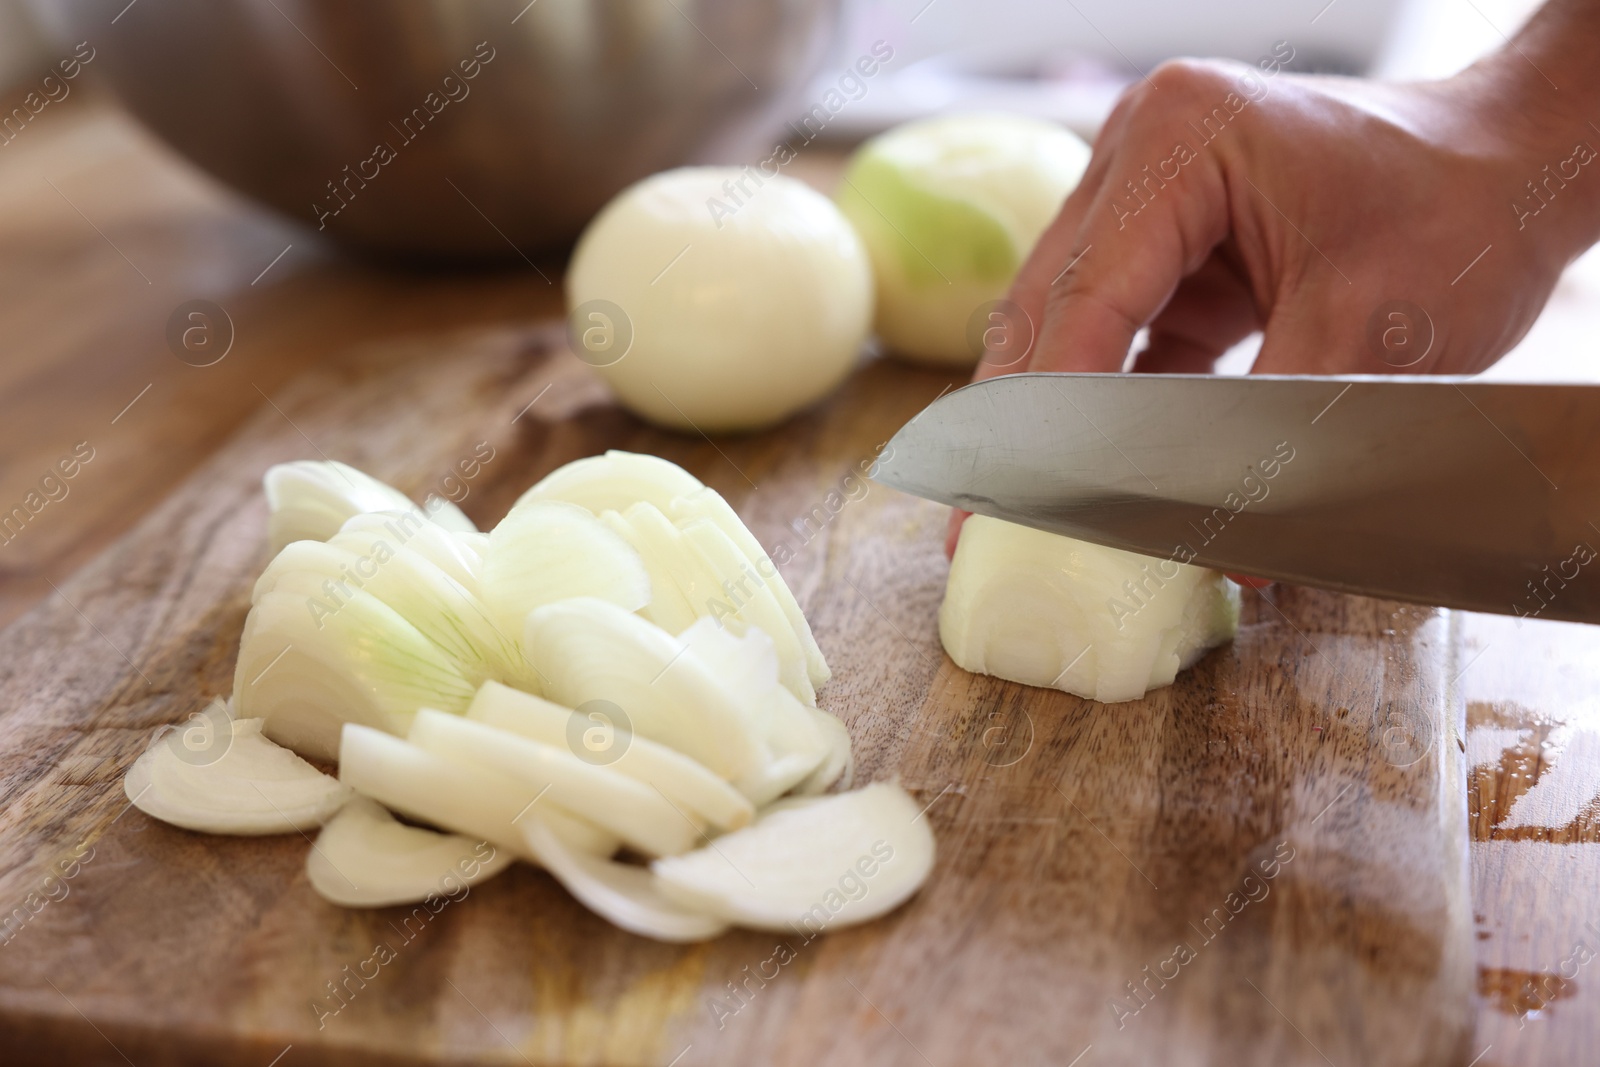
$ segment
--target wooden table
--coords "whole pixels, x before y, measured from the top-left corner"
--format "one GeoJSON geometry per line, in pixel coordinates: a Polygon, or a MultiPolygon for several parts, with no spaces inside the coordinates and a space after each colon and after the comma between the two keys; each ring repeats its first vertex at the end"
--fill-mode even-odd
{"type": "MultiPolygon", "coordinates": [[[[0,506],[20,502],[56,460],[87,440],[94,454],[62,499],[50,501],[0,553],[0,622],[18,619],[136,523],[304,370],[319,366],[336,381],[343,365],[409,344],[428,345],[454,335],[524,337],[562,310],[558,290],[533,273],[422,277],[381,271],[342,260],[311,238],[216,188],[104,104],[77,94],[0,152],[0,457],[0,506]],[[174,358],[163,335],[174,307],[201,297],[226,308],[235,332],[228,356],[203,372],[174,358]]],[[[1600,629],[1458,614],[1437,618],[1455,676],[1445,681],[1449,699],[1464,710],[1476,988],[1473,1045],[1460,1063],[1525,1067],[1593,1062],[1600,1031],[1600,860],[1600,629]]],[[[1497,373],[1594,378],[1577,339],[1600,326],[1595,286],[1581,270],[1564,288],[1530,339],[1497,373]]],[[[817,157],[794,168],[826,184],[835,161],[817,157]]],[[[120,788],[112,774],[100,787],[120,788]]]]}

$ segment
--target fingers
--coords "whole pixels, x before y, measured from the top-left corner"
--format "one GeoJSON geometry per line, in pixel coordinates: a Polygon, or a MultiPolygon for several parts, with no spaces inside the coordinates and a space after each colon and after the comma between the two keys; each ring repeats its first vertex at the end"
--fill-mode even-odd
{"type": "Polygon", "coordinates": [[[947,559],[953,559],[962,527],[967,519],[971,516],[971,513],[960,509],[952,509],[947,526],[947,533],[945,543],[945,552],[947,559]]]}
{"type": "Polygon", "coordinates": [[[1132,369],[1149,373],[1209,373],[1220,356],[1261,326],[1260,317],[1247,279],[1220,250],[1208,258],[1201,268],[1183,280],[1167,305],[1150,325],[1149,345],[1138,356],[1132,369]]]}
{"type": "MultiPolygon", "coordinates": [[[[1030,351],[1020,366],[980,361],[973,380],[1019,371],[1119,371],[1137,331],[1170,310],[1152,333],[1152,346],[1141,361],[1142,368],[1200,372],[1209,369],[1217,356],[1257,327],[1258,317],[1249,286],[1219,258],[1215,267],[1206,266],[1231,230],[1230,206],[1220,147],[1195,149],[1187,115],[1210,113],[1210,102],[1232,85],[1215,66],[1183,62],[1167,64],[1122,98],[1099,137],[1085,175],[1038,242],[1014,282],[1010,297],[1037,330],[1030,351]],[[1192,285],[1179,289],[1190,274],[1192,285]]],[[[956,511],[950,520],[945,551],[952,556],[965,515],[956,511]]]]}
{"type": "Polygon", "coordinates": [[[1359,309],[1349,308],[1346,294],[1328,285],[1306,285],[1295,294],[1295,299],[1281,301],[1268,322],[1261,350],[1252,368],[1255,374],[1294,374],[1391,373],[1398,369],[1384,364],[1367,350],[1364,334],[1365,320],[1359,309]]]}
{"type": "Polygon", "coordinates": [[[1185,338],[1152,333],[1149,347],[1140,353],[1131,369],[1136,372],[1159,374],[1207,374],[1212,372],[1221,353],[1209,345],[1198,344],[1185,338]]]}
{"type": "Polygon", "coordinates": [[[1097,135],[1090,163],[1075,189],[1068,196],[1056,218],[1038,239],[1012,284],[1008,298],[1022,310],[1032,333],[1033,344],[1026,359],[1011,365],[998,365],[985,360],[980,362],[975,370],[974,381],[1030,369],[1031,356],[1038,346],[1039,329],[1044,322],[1047,299],[1052,283],[1058,280],[1075,255],[1073,248],[1085,215],[1110,171],[1124,130],[1140,96],[1141,87],[1124,95],[1097,135]]]}
{"type": "Polygon", "coordinates": [[[1161,313],[1185,276],[1198,270],[1230,230],[1230,209],[1218,148],[1195,149],[1182,117],[1219,92],[1220,73],[1202,64],[1168,64],[1153,76],[1158,92],[1147,92],[1132,110],[1107,163],[1104,180],[1057,221],[1070,222],[1081,212],[1076,238],[1068,246],[1062,270],[1047,286],[1043,322],[1027,369],[1057,371],[1116,371],[1122,367],[1135,333],[1161,313]]]}

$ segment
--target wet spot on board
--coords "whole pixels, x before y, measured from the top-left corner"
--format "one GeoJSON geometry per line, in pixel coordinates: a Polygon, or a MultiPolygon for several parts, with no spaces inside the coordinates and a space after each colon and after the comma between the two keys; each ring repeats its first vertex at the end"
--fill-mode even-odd
{"type": "Polygon", "coordinates": [[[1477,977],[1477,993],[1491,1001],[1496,1009],[1507,1014],[1523,1016],[1541,1011],[1556,1001],[1571,998],[1577,991],[1576,983],[1552,972],[1539,972],[1510,969],[1479,967],[1477,977]]]}
{"type": "Polygon", "coordinates": [[[1471,702],[1468,706],[1467,757],[1469,764],[1467,796],[1472,840],[1531,840],[1567,843],[1600,841],[1600,796],[1591,797],[1587,779],[1594,777],[1590,750],[1600,738],[1589,736],[1592,732],[1509,703],[1471,702]]]}

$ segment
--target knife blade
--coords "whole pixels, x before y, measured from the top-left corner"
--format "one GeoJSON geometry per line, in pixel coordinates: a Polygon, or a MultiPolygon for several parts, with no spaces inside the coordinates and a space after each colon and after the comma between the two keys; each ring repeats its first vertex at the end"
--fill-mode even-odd
{"type": "Polygon", "coordinates": [[[992,378],[941,396],[891,438],[872,477],[885,485],[970,511],[1130,551],[1298,584],[1425,604],[1520,616],[1600,623],[1600,386],[1499,383],[1456,377],[1303,377],[1029,373],[992,378]]]}

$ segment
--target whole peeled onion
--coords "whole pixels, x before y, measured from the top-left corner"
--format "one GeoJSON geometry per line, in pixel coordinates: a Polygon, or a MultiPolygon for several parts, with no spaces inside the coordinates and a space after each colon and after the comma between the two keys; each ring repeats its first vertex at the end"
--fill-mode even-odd
{"type": "Polygon", "coordinates": [[[866,250],[853,228],[831,201],[797,180],[755,168],[694,167],[662,172],[625,189],[593,220],[579,240],[568,274],[569,325],[574,352],[601,372],[624,406],[644,419],[669,428],[707,432],[750,430],[773,424],[826,395],[846,377],[868,335],[873,307],[873,281],[866,250]]]}

